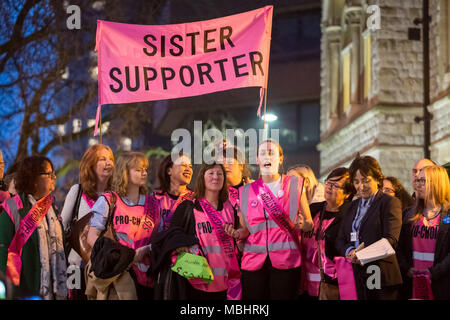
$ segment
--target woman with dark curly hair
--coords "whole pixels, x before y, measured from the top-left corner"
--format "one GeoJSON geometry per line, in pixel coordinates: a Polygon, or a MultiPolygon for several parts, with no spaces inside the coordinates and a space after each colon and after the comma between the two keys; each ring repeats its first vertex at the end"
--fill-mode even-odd
{"type": "Polygon", "coordinates": [[[65,256],[63,240],[63,228],[58,218],[56,209],[53,204],[54,199],[50,192],[54,191],[56,178],[53,165],[50,159],[42,156],[32,156],[26,158],[21,162],[15,178],[15,184],[18,194],[2,203],[3,208],[0,214],[0,268],[19,289],[18,295],[22,297],[31,296],[39,296],[44,300],[66,299],[67,295],[66,274],[67,265],[65,256]]]}
{"type": "Polygon", "coordinates": [[[397,178],[390,176],[388,176],[384,178],[382,191],[385,193],[390,195],[390,196],[398,198],[401,201],[402,205],[402,210],[404,210],[414,204],[414,201],[410,194],[407,192],[401,183],[397,178]]]}

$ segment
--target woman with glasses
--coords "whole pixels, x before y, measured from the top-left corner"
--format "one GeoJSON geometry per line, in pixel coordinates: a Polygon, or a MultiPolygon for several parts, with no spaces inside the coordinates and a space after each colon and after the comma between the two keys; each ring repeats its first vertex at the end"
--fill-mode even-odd
{"type": "Polygon", "coordinates": [[[383,181],[383,175],[377,160],[369,156],[358,156],[349,167],[351,180],[360,198],[352,202],[341,224],[336,246],[339,255],[345,257],[353,263],[353,270],[358,299],[363,300],[392,300],[397,299],[399,285],[402,283],[402,279],[396,256],[394,255],[366,264],[362,266],[355,253],[359,246],[367,247],[383,238],[387,239],[393,248],[396,249],[402,222],[402,214],[400,200],[383,193],[381,189],[383,181]],[[380,288],[374,288],[370,289],[367,285],[367,280],[373,273],[373,269],[380,270],[380,288]]]}
{"type": "Polygon", "coordinates": [[[421,170],[415,180],[416,190],[416,202],[407,222],[403,225],[399,242],[398,257],[405,283],[405,286],[408,290],[406,298],[411,298],[412,292],[417,290],[420,282],[424,281],[430,285],[432,293],[428,297],[419,296],[418,293],[412,298],[446,300],[450,299],[450,184],[446,170],[442,167],[434,165],[425,167],[421,170]]]}
{"type": "Polygon", "coordinates": [[[18,295],[22,297],[38,296],[42,299],[49,300],[59,300],[67,298],[66,270],[67,266],[63,241],[63,228],[58,218],[52,193],[55,187],[56,178],[51,160],[42,156],[34,156],[23,159],[16,174],[15,182],[18,194],[12,198],[7,199],[2,205],[3,209],[0,212],[0,269],[19,290],[18,295]]]}
{"type": "MultiPolygon", "coordinates": [[[[70,229],[74,228],[74,223],[90,212],[95,202],[105,191],[110,190],[114,165],[114,157],[112,151],[107,145],[97,144],[88,148],[81,159],[79,167],[79,183],[72,186],[67,195],[64,204],[61,214],[63,225],[67,236],[70,229]]],[[[80,268],[82,275],[84,270],[87,261],[83,261],[81,257],[75,250],[71,249],[68,256],[68,262],[70,266],[76,266],[80,268]]],[[[85,300],[85,284],[82,279],[80,289],[71,289],[69,292],[69,299],[74,300],[85,300]]]]}
{"type": "MultiPolygon", "coordinates": [[[[92,248],[97,240],[108,227],[112,227],[119,244],[135,251],[131,269],[122,273],[120,277],[127,277],[131,276],[134,281],[137,299],[153,299],[153,279],[147,276],[147,272],[150,262],[150,239],[154,230],[158,230],[160,216],[151,203],[150,197],[147,193],[147,182],[149,162],[143,153],[137,152],[125,152],[119,156],[115,165],[112,183],[112,192],[108,192],[99,197],[92,208],[93,216],[90,222],[90,228],[86,239],[92,248]]],[[[106,299],[113,299],[109,295],[106,299]]],[[[88,264],[87,269],[91,269],[88,264]]]]}
{"type": "Polygon", "coordinates": [[[354,189],[350,179],[348,168],[341,167],[333,170],[328,176],[325,181],[325,201],[311,204],[310,209],[314,224],[314,230],[309,232],[302,232],[302,243],[303,257],[301,287],[304,291],[308,292],[309,296],[317,297],[321,300],[339,300],[339,292],[335,266],[333,260],[334,257],[339,255],[336,251],[334,244],[337,236],[342,218],[354,194],[354,189]]]}
{"type": "Polygon", "coordinates": [[[401,183],[397,178],[390,176],[384,177],[382,191],[390,196],[398,198],[401,201],[402,207],[403,216],[405,216],[406,210],[411,207],[414,203],[414,201],[410,194],[407,192],[401,183]]]}

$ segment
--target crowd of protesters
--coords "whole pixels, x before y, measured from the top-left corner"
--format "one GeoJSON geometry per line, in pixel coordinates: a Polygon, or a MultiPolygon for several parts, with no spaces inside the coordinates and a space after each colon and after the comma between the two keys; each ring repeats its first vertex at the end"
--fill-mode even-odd
{"type": "Polygon", "coordinates": [[[82,157],[79,167],[79,183],[71,186],[61,211],[56,208],[52,192],[55,188],[55,169],[51,160],[43,156],[30,156],[9,167],[4,176],[5,163],[0,150],[0,274],[9,284],[9,298],[92,300],[292,300],[300,299],[341,300],[351,299],[366,300],[450,299],[450,186],[448,173],[445,168],[428,159],[418,159],[411,171],[413,194],[409,194],[396,177],[385,176],[377,160],[370,156],[357,156],[348,167],[334,168],[321,184],[310,167],[302,164],[291,167],[285,173],[281,170],[284,159],[282,147],[272,139],[259,144],[257,155],[259,174],[257,180],[252,180],[243,151],[225,144],[218,151],[215,162],[201,165],[195,182],[189,154],[168,155],[162,162],[157,173],[159,187],[151,192],[147,190],[149,161],[141,152],[124,152],[116,160],[109,146],[99,144],[89,147],[82,157]],[[358,252],[381,240],[386,241],[396,252],[364,264],[358,257],[358,252]],[[379,271],[375,286],[369,286],[374,269],[379,271]]]}

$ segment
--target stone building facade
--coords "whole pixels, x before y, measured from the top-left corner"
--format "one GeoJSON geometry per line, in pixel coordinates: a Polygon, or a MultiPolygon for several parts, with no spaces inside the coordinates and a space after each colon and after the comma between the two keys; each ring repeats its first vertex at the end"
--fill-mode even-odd
{"type": "MultiPolygon", "coordinates": [[[[416,122],[416,117],[423,117],[423,50],[422,41],[408,40],[408,28],[417,28],[413,21],[422,17],[422,0],[322,0],[321,79],[321,141],[317,148],[320,152],[320,177],[325,177],[334,167],[348,166],[357,153],[374,156],[379,162],[384,174],[398,177],[407,189],[411,190],[410,171],[415,162],[423,157],[424,129],[423,121],[416,122]]],[[[430,25],[430,89],[431,103],[428,108],[432,115],[431,126],[431,158],[441,165],[450,161],[450,0],[430,0],[429,12],[432,19],[430,25]]]]}

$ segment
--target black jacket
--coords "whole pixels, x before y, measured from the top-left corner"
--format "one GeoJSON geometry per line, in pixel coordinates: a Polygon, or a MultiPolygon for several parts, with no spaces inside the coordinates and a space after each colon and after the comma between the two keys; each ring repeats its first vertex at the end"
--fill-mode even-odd
{"type": "MultiPolygon", "coordinates": [[[[363,241],[366,247],[383,238],[387,239],[395,251],[397,247],[402,224],[402,213],[400,200],[383,193],[379,190],[375,196],[373,201],[362,220],[359,232],[359,240],[361,244],[363,241]]],[[[397,285],[402,283],[402,278],[396,255],[391,256],[362,266],[357,265],[353,265],[355,273],[355,280],[359,280],[363,284],[371,274],[366,272],[368,267],[372,265],[379,265],[381,273],[381,287],[397,285]]],[[[362,199],[352,201],[341,223],[338,237],[336,243],[336,249],[340,256],[345,256],[346,250],[355,244],[350,241],[350,234],[352,231],[352,223],[355,218],[359,204],[362,199]]]]}
{"type": "Polygon", "coordinates": [[[133,260],[136,252],[132,249],[122,245],[118,242],[109,238],[101,236],[97,239],[93,247],[91,255],[91,271],[93,271],[95,276],[102,279],[108,279],[122,273],[127,270],[133,260]]]}
{"type": "MultiPolygon", "coordinates": [[[[342,219],[350,204],[350,202],[346,202],[340,207],[337,213],[325,211],[322,219],[330,219],[334,217],[333,221],[328,227],[325,231],[325,254],[331,261],[335,256],[339,256],[335,246],[336,240],[339,232],[340,226],[342,219]]],[[[326,204],[326,200],[322,202],[314,203],[310,205],[310,210],[313,220],[317,214],[321,214],[323,209],[326,204]]]]}
{"type": "MultiPolygon", "coordinates": [[[[445,214],[441,214],[434,258],[433,267],[429,268],[431,275],[431,282],[434,298],[438,300],[446,300],[450,299],[450,224],[444,223],[443,218],[450,215],[450,209],[445,214]]],[[[398,253],[397,251],[400,266],[405,285],[406,296],[404,298],[411,298],[412,294],[412,281],[407,275],[408,270],[413,266],[412,249],[412,234],[411,234],[414,223],[408,220],[412,218],[412,213],[410,210],[410,213],[402,227],[399,243],[398,253]]]]}
{"type": "Polygon", "coordinates": [[[195,235],[195,220],[192,213],[193,203],[187,200],[178,206],[171,222],[169,229],[156,234],[152,241],[151,267],[148,272],[157,280],[154,289],[154,300],[183,300],[187,299],[187,287],[189,284],[186,279],[171,270],[171,255],[172,251],[180,247],[190,246],[194,244],[198,244],[198,240],[195,235]]]}

